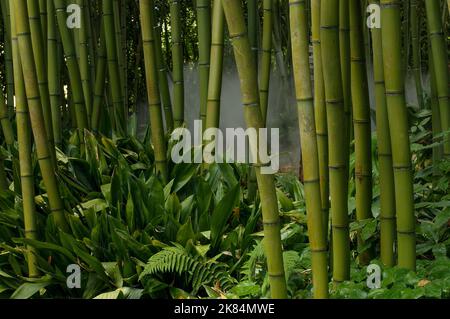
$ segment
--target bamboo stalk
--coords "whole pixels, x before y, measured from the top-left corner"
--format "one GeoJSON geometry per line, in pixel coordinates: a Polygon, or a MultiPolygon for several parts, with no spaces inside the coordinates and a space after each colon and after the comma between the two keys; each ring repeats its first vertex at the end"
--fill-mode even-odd
{"type": "Polygon", "coordinates": [[[161,27],[157,23],[154,28],[155,38],[156,53],[156,57],[158,72],[158,80],[159,88],[161,95],[161,100],[163,105],[165,121],[166,125],[166,131],[171,133],[173,129],[174,125],[171,97],[168,82],[167,65],[163,55],[162,49],[161,36],[161,27]]]}
{"type": "Polygon", "coordinates": [[[398,265],[403,268],[415,270],[416,262],[415,231],[415,221],[413,199],[413,183],[409,134],[408,116],[405,99],[404,84],[404,79],[402,67],[401,50],[401,39],[400,4],[398,0],[381,0],[382,38],[384,69],[388,114],[390,129],[392,148],[395,189],[397,220],[398,258],[398,265]]]}
{"type": "Polygon", "coordinates": [[[267,123],[268,102],[269,96],[270,75],[271,71],[272,53],[272,44],[273,22],[273,0],[264,0],[263,5],[264,14],[263,19],[263,27],[262,50],[261,61],[260,84],[260,91],[261,109],[264,123],[267,123]]]}
{"type": "MultiPolygon", "coordinates": [[[[97,51],[96,71],[94,93],[92,117],[92,123],[91,123],[93,131],[97,131],[99,127],[99,122],[102,109],[101,108],[102,104],[104,100],[105,91],[106,69],[106,51],[105,32],[105,28],[103,22],[103,16],[102,18],[101,28],[100,35],[100,40],[99,47],[97,51]]],[[[110,116],[111,126],[114,131],[115,129],[115,122],[113,117],[114,113],[113,110],[110,110],[110,116]]]]}
{"type": "MultiPolygon", "coordinates": [[[[259,106],[258,82],[255,65],[242,10],[241,1],[237,0],[224,0],[222,1],[231,40],[233,44],[236,62],[241,82],[241,89],[243,100],[245,119],[248,127],[258,129],[263,127],[262,117],[259,106]]],[[[270,286],[272,298],[287,298],[286,280],[284,272],[281,240],[280,233],[280,222],[278,206],[273,175],[265,175],[261,174],[261,168],[258,164],[255,168],[261,198],[265,240],[265,247],[267,259],[270,286]]],[[[252,145],[251,148],[258,147],[257,145],[252,145]]],[[[263,137],[258,135],[258,139],[263,137]]]]}
{"type": "Polygon", "coordinates": [[[57,146],[61,146],[62,142],[61,109],[60,82],[59,66],[57,42],[58,42],[57,35],[56,14],[53,1],[47,1],[47,12],[48,16],[47,28],[48,26],[47,35],[48,69],[49,91],[51,108],[53,132],[55,144],[57,146]]]}
{"type": "Polygon", "coordinates": [[[155,160],[156,172],[160,175],[164,182],[167,182],[168,177],[168,173],[166,153],[166,145],[164,135],[164,128],[161,110],[160,94],[157,81],[158,75],[155,51],[156,52],[153,28],[154,25],[152,12],[154,8],[153,0],[140,0],[141,31],[142,33],[144,54],[147,88],[148,99],[152,138],[152,140],[155,152],[155,160]]]}
{"type": "Polygon", "coordinates": [[[444,157],[450,157],[450,138],[448,132],[450,129],[450,111],[449,88],[448,56],[441,18],[440,1],[438,0],[427,0],[425,3],[429,36],[430,39],[433,58],[434,69],[436,78],[436,85],[438,96],[442,131],[447,132],[447,136],[444,137],[444,157]]]}
{"type": "Polygon", "coordinates": [[[344,105],[345,104],[342,83],[342,77],[340,61],[339,52],[339,0],[322,0],[321,7],[321,34],[322,58],[327,110],[327,118],[329,138],[329,169],[331,204],[333,249],[333,278],[335,282],[341,282],[349,279],[350,271],[350,255],[349,232],[347,194],[348,196],[348,164],[347,160],[348,141],[345,124],[346,115],[344,105]]]}
{"type": "Polygon", "coordinates": [[[60,196],[54,167],[51,161],[51,153],[49,149],[48,140],[45,126],[39,87],[36,72],[35,63],[31,41],[26,2],[25,0],[13,0],[9,3],[15,7],[10,11],[15,13],[15,20],[20,56],[29,111],[32,129],[35,142],[39,165],[46,188],[52,214],[55,222],[58,227],[65,231],[69,229],[65,218],[63,202],[60,196]]]}
{"type": "MultiPolygon", "coordinates": [[[[395,200],[395,193],[390,132],[385,91],[381,29],[377,28],[372,28],[373,63],[374,67],[375,96],[376,112],[377,134],[379,172],[380,194],[380,247],[381,261],[385,266],[392,267],[395,265],[395,260],[394,249],[396,225],[395,200]]],[[[379,4],[379,0],[376,0],[371,3],[379,4]]]]}
{"type": "Polygon", "coordinates": [[[247,0],[247,20],[248,28],[247,26],[249,39],[252,51],[253,51],[254,59],[254,60],[257,65],[258,57],[258,42],[257,44],[258,34],[257,21],[258,21],[257,17],[258,11],[258,0],[247,0]]]}
{"type": "Polygon", "coordinates": [[[422,84],[421,60],[420,43],[420,23],[418,13],[418,7],[419,5],[418,0],[411,0],[411,6],[410,8],[411,12],[411,16],[410,20],[411,24],[411,31],[412,53],[412,57],[413,65],[412,69],[414,77],[416,89],[416,92],[419,104],[419,108],[422,109],[424,108],[424,100],[422,84]]]}
{"type": "Polygon", "coordinates": [[[66,23],[67,18],[66,9],[66,4],[64,0],[54,0],[54,2],[57,18],[57,22],[63,46],[68,73],[70,81],[70,86],[75,110],[74,111],[76,118],[76,124],[79,129],[83,129],[88,128],[87,111],[86,111],[80,71],[74,47],[74,43],[68,27],[66,23]]]}
{"type": "Polygon", "coordinates": [[[311,30],[312,34],[313,56],[314,74],[314,103],[315,121],[318,150],[319,169],[322,207],[323,220],[324,220],[323,224],[326,234],[328,234],[329,216],[329,182],[328,159],[328,137],[327,120],[324,83],[323,74],[321,45],[320,32],[320,20],[321,0],[311,0],[311,20],[312,26],[311,30]]]}
{"type": "MultiPolygon", "coordinates": [[[[14,12],[12,12],[11,19],[11,31],[14,72],[16,107],[17,134],[20,168],[20,174],[22,198],[24,221],[25,237],[29,239],[37,239],[36,216],[35,205],[34,174],[31,156],[32,152],[31,137],[30,119],[25,90],[21,63],[19,54],[14,12]]],[[[37,264],[36,249],[31,246],[27,246],[27,254],[28,274],[31,279],[39,276],[39,272],[37,264]]],[[[11,5],[11,10],[13,9],[13,5],[11,5]]]]}
{"type": "Polygon", "coordinates": [[[222,5],[221,0],[215,0],[213,8],[211,55],[211,63],[208,90],[208,99],[206,116],[206,128],[219,128],[220,124],[220,111],[222,84],[223,63],[224,49],[224,36],[225,18],[222,5]]]}
{"type": "Polygon", "coordinates": [[[87,116],[89,120],[92,110],[91,85],[90,76],[89,59],[88,32],[86,16],[85,12],[86,8],[84,5],[84,0],[77,0],[77,4],[79,5],[81,10],[80,23],[80,27],[78,30],[78,42],[77,46],[79,47],[79,62],[80,74],[82,85],[87,116]]]}
{"type": "Polygon", "coordinates": [[[305,1],[290,0],[290,21],[293,67],[295,81],[298,111],[300,135],[303,163],[303,171],[306,207],[308,219],[308,231],[310,242],[312,257],[312,269],[314,296],[318,299],[328,297],[328,260],[327,237],[323,223],[322,205],[321,196],[317,141],[314,116],[313,100],[309,54],[309,36],[307,26],[307,19],[305,7],[305,1]]]}
{"type": "Polygon", "coordinates": [[[114,14],[113,5],[112,1],[102,1],[103,15],[103,20],[105,27],[105,32],[106,50],[109,80],[109,84],[111,88],[113,109],[112,117],[115,121],[115,125],[116,133],[120,135],[126,132],[125,127],[125,118],[122,117],[124,106],[123,88],[121,84],[121,74],[118,56],[117,43],[114,14]]]}
{"type": "Polygon", "coordinates": [[[211,46],[211,0],[196,0],[198,34],[199,42],[199,58],[198,63],[199,71],[200,93],[200,116],[204,129],[206,126],[206,117],[208,94],[209,77],[211,46]]]}
{"type": "Polygon", "coordinates": [[[5,65],[6,87],[6,104],[9,118],[11,118],[14,112],[14,88],[13,73],[12,58],[11,41],[10,18],[9,5],[8,0],[1,0],[1,7],[3,18],[4,24],[4,35],[5,39],[4,44],[4,61],[5,65]]]}
{"type": "MultiPolygon", "coordinates": [[[[351,62],[351,89],[353,113],[353,119],[355,142],[355,175],[356,197],[356,217],[358,221],[361,221],[374,218],[371,211],[372,203],[372,171],[371,136],[371,128],[370,107],[368,81],[366,67],[366,62],[362,21],[361,17],[362,15],[360,0],[349,0],[350,24],[351,62]]],[[[363,252],[360,251],[359,260],[360,264],[367,265],[372,257],[370,249],[363,252]]],[[[361,248],[365,244],[359,233],[358,240],[358,247],[361,248]]]]}
{"type": "Polygon", "coordinates": [[[49,146],[50,153],[52,162],[56,169],[56,163],[55,142],[54,140],[50,99],[48,85],[48,78],[46,66],[47,64],[45,55],[42,27],[40,20],[40,12],[39,3],[34,0],[28,0],[27,2],[29,23],[30,27],[34,58],[37,63],[35,67],[37,74],[40,94],[42,103],[42,107],[49,146]]]}
{"type": "Polygon", "coordinates": [[[172,35],[172,52],[173,74],[173,112],[175,128],[181,127],[184,123],[184,69],[183,48],[180,11],[180,0],[172,0],[170,4],[171,29],[172,35]]]}

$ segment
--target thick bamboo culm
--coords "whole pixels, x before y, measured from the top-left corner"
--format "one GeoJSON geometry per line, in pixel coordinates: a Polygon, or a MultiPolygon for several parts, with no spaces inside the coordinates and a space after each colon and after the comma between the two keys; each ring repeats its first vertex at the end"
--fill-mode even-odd
{"type": "Polygon", "coordinates": [[[383,55],[385,82],[392,149],[396,202],[397,224],[398,256],[398,265],[403,268],[415,270],[416,264],[415,227],[415,220],[413,198],[413,180],[409,134],[408,112],[406,107],[404,86],[405,88],[404,76],[402,68],[401,45],[400,0],[381,0],[382,38],[383,55]]]}
{"type": "Polygon", "coordinates": [[[299,121],[300,139],[302,147],[303,169],[304,185],[308,225],[308,233],[310,241],[312,258],[312,270],[314,297],[318,299],[328,297],[328,261],[327,238],[323,222],[319,167],[319,162],[316,133],[314,115],[314,107],[312,89],[310,64],[309,55],[309,39],[305,1],[290,0],[290,23],[293,66],[295,81],[299,121]]]}
{"type": "MultiPolygon", "coordinates": [[[[380,193],[380,248],[381,262],[386,266],[391,267],[395,265],[394,245],[396,237],[396,230],[395,193],[390,133],[385,90],[383,56],[382,48],[381,29],[377,28],[371,28],[372,37],[373,60],[375,91],[376,119],[377,127],[377,141],[378,147],[377,152],[378,156],[380,193]]],[[[371,2],[379,5],[379,0],[371,2]]]]}
{"type": "Polygon", "coordinates": [[[329,150],[329,172],[331,203],[333,250],[333,280],[338,283],[349,279],[350,273],[350,248],[349,235],[348,204],[347,200],[348,194],[348,147],[349,143],[345,127],[346,117],[344,106],[344,99],[341,68],[339,52],[339,0],[322,0],[321,7],[321,38],[322,58],[327,110],[329,150]]]}
{"type": "Polygon", "coordinates": [[[206,126],[206,117],[208,93],[210,62],[211,46],[211,0],[196,0],[197,20],[199,44],[198,43],[199,50],[199,55],[198,66],[199,70],[200,96],[199,94],[200,102],[200,119],[202,120],[203,130],[206,126]]]}
{"type": "Polygon", "coordinates": [[[258,11],[258,0],[247,0],[247,23],[248,35],[250,43],[251,48],[254,56],[254,60],[257,64],[258,58],[258,24],[257,26],[258,20],[257,15],[259,14],[258,11]]]}
{"type": "Polygon", "coordinates": [[[155,50],[156,52],[153,28],[154,26],[152,11],[154,7],[153,0],[140,0],[141,29],[143,41],[143,45],[148,99],[150,121],[152,137],[152,141],[155,153],[155,160],[156,172],[160,175],[164,182],[167,182],[168,176],[168,171],[166,153],[166,146],[164,134],[164,127],[161,109],[160,94],[158,86],[158,74],[155,50]]]}
{"type": "Polygon", "coordinates": [[[5,103],[5,98],[2,91],[0,89],[0,122],[4,138],[5,141],[8,146],[12,146],[14,143],[14,133],[12,125],[12,122],[10,121],[7,107],[5,103]]]}
{"type": "Polygon", "coordinates": [[[433,58],[434,69],[436,78],[436,85],[440,110],[441,126],[443,132],[447,132],[447,134],[444,138],[444,157],[450,157],[450,137],[448,132],[450,129],[450,110],[449,87],[448,57],[445,37],[441,17],[440,0],[427,0],[425,3],[427,18],[428,30],[433,58]]]}
{"type": "Polygon", "coordinates": [[[54,167],[51,160],[51,153],[49,149],[48,141],[42,109],[42,104],[39,93],[38,79],[36,74],[35,63],[31,41],[26,2],[26,0],[11,0],[10,5],[14,4],[11,12],[15,12],[15,20],[20,56],[29,111],[32,130],[36,146],[36,150],[39,164],[46,189],[50,206],[50,210],[57,226],[66,232],[69,228],[65,216],[63,202],[59,192],[59,189],[54,167]]]}
{"type": "Polygon", "coordinates": [[[55,9],[57,18],[57,22],[61,40],[63,45],[64,53],[69,76],[70,84],[74,107],[74,111],[76,118],[76,124],[79,129],[84,129],[89,127],[86,108],[85,105],[83,89],[80,71],[78,63],[74,44],[70,30],[67,26],[66,19],[67,21],[66,4],[64,0],[54,0],[55,9]]]}
{"type": "Polygon", "coordinates": [[[42,103],[42,107],[49,146],[49,150],[52,162],[56,168],[56,160],[55,145],[53,131],[51,108],[50,98],[48,84],[48,78],[46,66],[47,64],[47,59],[45,55],[43,34],[42,30],[42,26],[40,22],[40,12],[39,3],[34,0],[27,0],[28,15],[34,58],[37,63],[35,65],[41,99],[42,103]]]}
{"type": "MultiPolygon", "coordinates": [[[[248,35],[245,25],[245,20],[240,0],[223,0],[222,3],[224,10],[231,40],[233,45],[237,67],[240,79],[244,110],[244,116],[248,128],[253,128],[258,129],[264,127],[260,110],[257,73],[248,35]]],[[[261,200],[264,229],[266,255],[267,259],[270,289],[272,298],[283,299],[287,297],[287,287],[283,263],[282,247],[280,233],[280,221],[277,198],[275,190],[274,175],[261,175],[261,168],[258,164],[255,168],[261,200]]],[[[258,135],[258,139],[263,137],[258,135]]]]}
{"type": "Polygon", "coordinates": [[[174,127],[177,128],[184,125],[184,67],[183,46],[180,11],[180,0],[172,0],[170,4],[170,18],[171,22],[172,48],[173,78],[173,107],[174,127]]]}
{"type": "Polygon", "coordinates": [[[260,86],[260,93],[261,109],[264,123],[267,124],[267,117],[268,107],[270,78],[272,57],[272,44],[273,22],[273,0],[264,0],[263,5],[263,9],[264,13],[263,18],[263,28],[261,56],[260,86]]]}
{"type": "Polygon", "coordinates": [[[213,128],[219,128],[220,122],[220,109],[222,86],[223,60],[224,54],[224,36],[225,18],[222,5],[221,0],[215,0],[213,5],[212,24],[211,60],[208,91],[208,96],[206,118],[206,129],[213,128]]]}
{"type": "MultiPolygon", "coordinates": [[[[371,126],[369,92],[365,53],[362,21],[361,17],[362,13],[360,0],[349,0],[350,26],[351,60],[351,89],[353,113],[353,120],[355,143],[355,172],[356,204],[356,217],[357,221],[361,221],[373,218],[371,210],[372,204],[372,171],[371,134],[371,126]]],[[[369,263],[372,257],[370,249],[359,254],[359,262],[365,265],[369,263]]],[[[365,244],[361,238],[360,234],[358,234],[358,246],[361,248],[365,244]]]]}
{"type": "Polygon", "coordinates": [[[328,159],[328,137],[327,118],[323,74],[320,34],[320,16],[321,0],[311,0],[311,16],[312,26],[311,30],[312,34],[313,56],[314,66],[314,106],[316,133],[318,149],[319,168],[322,206],[323,224],[326,234],[328,234],[329,218],[329,209],[330,205],[329,198],[329,182],[328,159]]]}
{"type": "Polygon", "coordinates": [[[102,1],[103,17],[103,22],[105,26],[105,32],[106,52],[108,69],[109,83],[110,89],[112,96],[112,114],[109,114],[115,122],[114,126],[117,134],[121,135],[126,132],[125,127],[125,119],[123,116],[124,105],[123,88],[121,84],[121,74],[118,56],[118,48],[115,27],[115,20],[113,6],[113,1],[102,1]]]}
{"type": "MultiPolygon", "coordinates": [[[[15,16],[13,12],[11,16],[11,30],[12,48],[14,71],[15,94],[16,108],[17,135],[20,169],[20,174],[22,201],[24,220],[25,237],[29,239],[37,239],[36,217],[35,204],[34,200],[35,196],[34,181],[34,175],[32,161],[32,152],[30,119],[25,90],[21,63],[19,54],[17,34],[16,33],[15,16]]],[[[39,276],[39,272],[37,264],[37,260],[36,249],[31,246],[27,246],[27,254],[28,276],[34,278],[39,276]]]]}

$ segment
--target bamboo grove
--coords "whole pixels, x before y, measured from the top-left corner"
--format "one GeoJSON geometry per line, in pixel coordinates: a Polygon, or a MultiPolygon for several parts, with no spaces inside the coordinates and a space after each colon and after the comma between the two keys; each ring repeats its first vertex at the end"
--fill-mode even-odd
{"type": "MultiPolygon", "coordinates": [[[[12,192],[23,216],[23,250],[27,278],[39,278],[42,273],[40,250],[34,243],[44,240],[37,218],[42,210],[60,233],[74,234],[73,216],[79,216],[80,205],[67,196],[66,188],[79,188],[81,184],[67,177],[61,167],[69,157],[90,158],[103,166],[103,155],[91,154],[92,135],[96,141],[117,141],[138,138],[139,106],[145,104],[148,128],[145,148],[151,149],[151,172],[166,190],[175,189],[174,183],[185,185],[173,176],[174,165],[170,159],[173,131],[189,125],[187,113],[201,120],[204,130],[220,128],[224,102],[229,97],[224,93],[227,56],[231,56],[236,70],[241,95],[242,115],[247,128],[261,129],[268,126],[281,111],[270,95],[280,84],[273,81],[274,70],[282,74],[281,80],[295,98],[295,103],[284,100],[290,117],[297,117],[297,144],[301,145],[300,182],[302,186],[311,263],[313,298],[328,298],[332,289],[351,279],[351,265],[355,262],[362,268],[378,259],[384,267],[399,267],[415,272],[417,265],[417,238],[418,216],[416,212],[410,110],[407,100],[407,75],[411,74],[413,94],[418,110],[430,111],[432,167],[448,161],[450,154],[450,121],[448,35],[449,16],[448,1],[434,0],[185,0],[0,0],[2,17],[0,122],[1,126],[0,193],[12,192]],[[367,240],[362,227],[352,228],[355,223],[363,225],[379,220],[377,242],[367,240]],[[198,79],[194,90],[186,78],[186,63],[195,62],[198,79]],[[379,195],[379,215],[373,215],[373,199],[379,195]],[[190,95],[198,96],[198,104],[187,103],[190,95]]],[[[271,298],[288,298],[288,288],[282,231],[285,214],[281,212],[285,195],[279,195],[277,174],[264,174],[262,161],[259,157],[257,163],[247,167],[240,183],[244,202],[261,210],[260,229],[263,233],[267,274],[271,298]]],[[[128,204],[134,193],[116,204],[126,206],[128,228],[136,227],[139,208],[128,204]]],[[[132,154],[121,156],[112,172],[111,186],[120,168],[132,154]]],[[[201,179],[208,175],[211,165],[202,165],[196,172],[201,179]]],[[[268,138],[259,133],[253,148],[268,138]]],[[[433,187],[437,187],[440,172],[434,171],[433,187]]],[[[120,256],[122,263],[127,264],[129,258],[120,256]]],[[[211,225],[211,242],[216,231],[211,225]]]]}

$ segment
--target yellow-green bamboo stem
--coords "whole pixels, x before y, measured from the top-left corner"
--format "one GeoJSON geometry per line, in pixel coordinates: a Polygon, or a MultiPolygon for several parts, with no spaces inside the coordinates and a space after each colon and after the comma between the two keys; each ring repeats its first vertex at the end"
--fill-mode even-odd
{"type": "Polygon", "coordinates": [[[348,204],[347,200],[348,192],[348,138],[345,124],[346,120],[344,95],[342,84],[342,77],[339,50],[339,0],[321,0],[321,35],[322,58],[327,110],[327,117],[329,140],[329,171],[331,202],[333,253],[333,280],[338,283],[349,279],[350,273],[350,248],[349,237],[348,204]]]}
{"type": "Polygon", "coordinates": [[[211,46],[211,0],[196,0],[197,20],[199,44],[198,43],[199,51],[199,58],[198,62],[200,89],[200,116],[204,129],[206,126],[206,117],[208,92],[211,46]]]}
{"type": "MultiPolygon", "coordinates": [[[[248,128],[253,128],[258,129],[264,126],[259,104],[258,79],[253,56],[245,24],[244,16],[240,0],[222,0],[230,36],[232,40],[237,67],[240,79],[242,96],[243,100],[245,120],[248,128]]],[[[280,235],[280,219],[273,175],[267,175],[261,174],[261,168],[258,164],[255,168],[261,199],[264,229],[265,243],[265,248],[267,260],[270,286],[272,298],[287,298],[286,280],[284,271],[281,238],[280,235]]],[[[252,138],[252,148],[259,149],[252,138]]],[[[258,140],[264,137],[258,135],[258,140]]],[[[262,143],[267,142],[263,140],[262,143]]]]}
{"type": "Polygon", "coordinates": [[[450,138],[448,132],[450,129],[450,110],[449,87],[448,57],[446,44],[441,17],[440,0],[426,0],[425,3],[429,36],[431,44],[431,48],[433,57],[434,68],[436,79],[436,85],[438,96],[440,112],[441,124],[443,132],[447,132],[447,136],[444,137],[444,156],[450,157],[450,138]]]}
{"type": "Polygon", "coordinates": [[[153,0],[139,0],[140,8],[141,28],[143,43],[147,89],[152,138],[153,145],[155,152],[155,160],[156,172],[160,175],[164,182],[167,182],[168,174],[166,151],[166,145],[164,135],[164,128],[161,110],[160,94],[157,81],[158,75],[155,51],[156,52],[153,28],[154,24],[152,11],[154,7],[153,0]]]}
{"type": "MultiPolygon", "coordinates": [[[[396,237],[395,193],[391,145],[389,124],[385,89],[381,29],[377,28],[372,28],[373,63],[374,71],[375,94],[377,134],[379,173],[380,197],[380,253],[381,261],[385,266],[392,267],[395,265],[394,245],[396,237]]],[[[379,5],[379,0],[371,2],[379,5]]]]}
{"type": "MultiPolygon", "coordinates": [[[[24,220],[25,237],[31,239],[37,239],[36,217],[35,204],[34,200],[35,196],[34,185],[34,173],[31,156],[32,152],[30,120],[25,90],[21,63],[19,53],[15,22],[14,12],[11,16],[11,27],[12,47],[14,70],[16,108],[17,135],[19,155],[21,188],[24,220]]],[[[30,278],[39,277],[39,272],[37,262],[36,248],[27,245],[27,254],[28,274],[30,278]]]]}
{"type": "Polygon", "coordinates": [[[264,123],[268,122],[267,121],[267,116],[269,93],[270,78],[272,57],[272,44],[273,22],[273,0],[264,0],[263,5],[264,14],[263,19],[262,51],[261,58],[260,86],[260,91],[261,109],[264,123]]]}
{"type": "Polygon", "coordinates": [[[322,207],[322,211],[324,222],[325,233],[328,234],[329,216],[329,209],[330,205],[329,198],[329,182],[328,159],[328,136],[327,121],[325,91],[324,87],[320,33],[320,16],[321,0],[311,0],[311,16],[312,26],[311,30],[312,34],[313,56],[314,74],[314,101],[315,121],[318,151],[320,182],[322,207]]]}
{"type": "MultiPolygon", "coordinates": [[[[373,218],[371,210],[372,204],[372,171],[371,136],[371,126],[370,109],[369,92],[366,67],[366,62],[362,21],[361,17],[362,13],[360,0],[349,0],[350,24],[351,62],[351,90],[353,113],[353,121],[355,141],[355,175],[356,197],[356,217],[358,221],[361,221],[373,218]]],[[[364,252],[360,252],[359,258],[359,262],[364,265],[368,264],[372,257],[369,249],[364,252]]],[[[360,234],[358,234],[358,247],[361,248],[365,244],[361,238],[360,234]]]]}
{"type": "Polygon", "coordinates": [[[48,141],[42,109],[39,86],[37,78],[30,33],[30,28],[27,11],[26,0],[12,0],[10,4],[14,3],[14,7],[11,12],[15,12],[15,20],[20,56],[29,111],[32,129],[35,142],[38,160],[50,205],[50,209],[56,225],[66,232],[69,228],[65,217],[63,201],[60,195],[54,167],[51,160],[51,153],[49,149],[48,141]]]}
{"type": "Polygon", "coordinates": [[[290,23],[293,67],[296,91],[298,110],[301,147],[303,162],[303,171],[305,195],[308,224],[308,231],[310,242],[312,257],[312,265],[313,287],[315,299],[328,298],[328,263],[327,236],[324,230],[320,184],[319,162],[314,115],[314,111],[309,54],[309,39],[305,1],[290,0],[290,23]]]}
{"type": "Polygon", "coordinates": [[[385,82],[392,148],[395,189],[397,221],[398,255],[398,265],[403,268],[415,270],[416,262],[415,229],[415,220],[413,198],[413,180],[409,134],[408,112],[406,107],[404,87],[405,87],[404,76],[402,69],[401,42],[400,0],[381,0],[382,38],[383,55],[385,82]]]}

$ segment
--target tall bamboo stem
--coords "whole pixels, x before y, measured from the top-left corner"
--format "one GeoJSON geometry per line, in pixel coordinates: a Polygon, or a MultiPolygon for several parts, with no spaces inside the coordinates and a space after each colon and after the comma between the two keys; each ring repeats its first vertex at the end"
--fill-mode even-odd
{"type": "Polygon", "coordinates": [[[28,105],[32,129],[35,142],[39,165],[46,188],[52,214],[54,218],[56,225],[66,232],[69,228],[65,218],[63,201],[60,195],[54,167],[51,160],[51,153],[49,149],[48,141],[42,109],[42,105],[40,97],[40,93],[36,71],[30,34],[30,28],[27,11],[26,0],[13,0],[9,3],[15,7],[10,11],[15,13],[15,21],[21,62],[28,105]]]}
{"type": "Polygon", "coordinates": [[[199,71],[200,93],[200,116],[204,129],[206,126],[206,117],[208,93],[210,61],[211,47],[211,0],[197,0],[196,2],[199,45],[199,59],[198,63],[199,71]]]}
{"type": "Polygon", "coordinates": [[[398,258],[398,265],[403,268],[415,270],[416,260],[415,233],[415,221],[413,199],[413,181],[411,161],[411,153],[410,149],[408,116],[405,99],[403,69],[402,71],[401,42],[400,2],[397,0],[381,0],[382,42],[385,80],[388,114],[390,129],[392,148],[395,189],[397,220],[398,258]]]}
{"type": "MultiPolygon", "coordinates": [[[[31,239],[37,239],[36,216],[35,205],[34,174],[31,156],[32,152],[31,137],[30,119],[25,90],[21,63],[19,53],[15,21],[15,15],[12,11],[11,18],[11,27],[12,47],[14,70],[14,77],[16,105],[17,137],[18,145],[20,168],[20,174],[23,211],[24,219],[25,237],[31,239]]],[[[30,278],[39,277],[39,272],[37,262],[36,248],[27,245],[27,254],[28,274],[30,278]]],[[[11,5],[11,10],[13,9],[13,5],[11,5]]]]}
{"type": "MultiPolygon", "coordinates": [[[[371,210],[372,204],[372,171],[371,136],[371,128],[370,107],[368,81],[367,74],[362,21],[361,17],[362,15],[360,0],[349,0],[351,57],[351,89],[353,112],[353,119],[355,142],[355,175],[356,197],[356,216],[358,221],[370,219],[373,217],[371,210]]],[[[371,257],[370,251],[360,252],[359,259],[361,264],[369,264],[371,257]]],[[[361,248],[364,244],[359,233],[358,240],[358,246],[361,248]]]]}
{"type": "Polygon", "coordinates": [[[429,36],[430,39],[433,58],[434,69],[436,78],[436,85],[438,96],[442,131],[447,132],[447,136],[444,137],[444,156],[449,157],[450,155],[450,138],[448,132],[450,129],[450,110],[449,87],[448,56],[441,17],[440,2],[439,0],[427,0],[425,3],[429,36]]]}
{"type": "Polygon", "coordinates": [[[321,35],[322,57],[327,109],[327,116],[329,139],[329,169],[331,204],[333,247],[333,278],[335,282],[341,282],[349,279],[350,271],[350,251],[347,195],[348,195],[348,165],[347,160],[348,141],[345,124],[346,118],[344,104],[344,97],[342,83],[342,78],[339,50],[339,0],[322,0],[321,5],[321,35]]]}
{"type": "MultiPolygon", "coordinates": [[[[382,43],[381,34],[381,29],[377,28],[372,28],[373,63],[374,69],[375,94],[377,135],[379,171],[380,195],[380,240],[381,260],[384,265],[391,267],[395,265],[394,245],[396,236],[395,192],[390,133],[385,90],[382,43]]],[[[376,0],[371,3],[379,4],[379,0],[376,0]]]]}
{"type": "Polygon", "coordinates": [[[157,81],[158,75],[155,51],[156,52],[153,28],[154,25],[152,12],[154,8],[153,0],[140,0],[141,30],[142,33],[147,87],[148,100],[151,126],[152,140],[155,152],[155,163],[157,173],[161,175],[163,181],[167,182],[168,174],[166,152],[166,145],[164,135],[164,128],[161,110],[160,94],[157,81]]]}
{"type": "Polygon", "coordinates": [[[321,0],[311,0],[312,41],[313,49],[314,81],[314,103],[315,121],[318,150],[319,169],[322,207],[322,212],[324,221],[323,223],[326,235],[328,234],[329,216],[329,182],[328,159],[328,137],[327,120],[324,83],[323,74],[321,45],[320,32],[320,20],[321,0]]]}
{"type": "Polygon", "coordinates": [[[273,22],[273,0],[264,0],[263,5],[264,14],[263,19],[263,27],[262,50],[261,61],[260,84],[260,91],[261,109],[264,123],[267,123],[268,102],[269,96],[270,75],[271,71],[272,53],[272,44],[273,22]]]}
{"type": "Polygon", "coordinates": [[[180,7],[180,0],[172,0],[170,6],[171,29],[172,35],[172,51],[173,73],[173,108],[174,124],[176,128],[181,127],[184,123],[184,69],[183,46],[181,26],[180,7]]]}
{"type": "Polygon", "coordinates": [[[299,120],[300,138],[302,147],[303,169],[304,184],[307,214],[308,218],[308,232],[310,240],[312,258],[313,286],[315,298],[328,298],[328,263],[327,236],[324,231],[320,183],[319,162],[316,133],[314,118],[313,100],[309,54],[309,37],[307,25],[307,19],[304,1],[290,0],[290,20],[291,40],[293,56],[293,68],[295,80],[299,120]]]}
{"type": "Polygon", "coordinates": [[[422,84],[421,60],[420,43],[420,23],[418,13],[418,7],[419,5],[418,0],[412,0],[410,9],[411,11],[411,16],[410,20],[411,24],[411,31],[412,53],[412,59],[413,65],[412,69],[414,76],[415,84],[416,88],[416,92],[420,109],[424,109],[424,100],[422,84]]]}
{"type": "MultiPolygon", "coordinates": [[[[238,71],[241,81],[241,89],[243,100],[245,119],[248,127],[258,129],[263,127],[262,117],[259,106],[258,82],[255,65],[246,27],[240,0],[223,0],[222,2],[228,26],[230,37],[232,39],[238,71]]],[[[286,280],[284,271],[281,238],[280,235],[280,222],[278,206],[273,175],[265,175],[261,174],[261,168],[259,165],[255,168],[261,199],[265,240],[265,247],[268,265],[269,281],[271,289],[271,294],[273,298],[287,298],[286,280]]],[[[251,146],[258,148],[256,144],[251,146]]],[[[258,135],[258,139],[263,137],[258,135]]]]}

